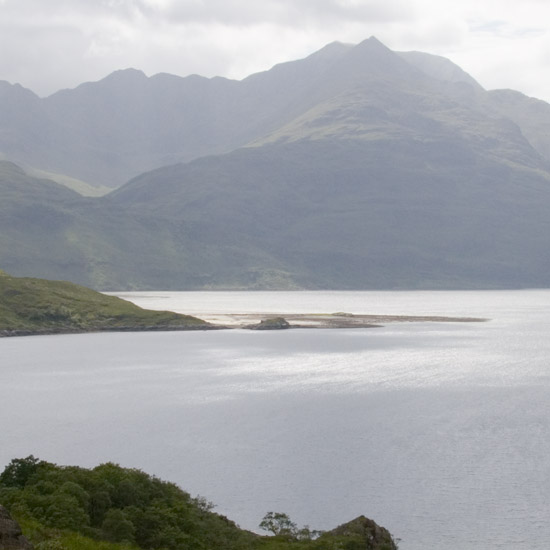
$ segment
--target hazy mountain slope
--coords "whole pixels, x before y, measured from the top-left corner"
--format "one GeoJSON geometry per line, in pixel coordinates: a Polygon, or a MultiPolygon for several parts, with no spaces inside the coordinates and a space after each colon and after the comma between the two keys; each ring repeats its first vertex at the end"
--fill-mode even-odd
{"type": "Polygon", "coordinates": [[[181,251],[182,241],[175,238],[176,232],[168,222],[143,217],[137,218],[125,214],[123,209],[113,208],[98,199],[87,199],[51,181],[29,177],[19,168],[9,162],[0,162],[0,265],[14,276],[31,275],[44,278],[68,280],[101,289],[131,288],[137,286],[170,287],[164,277],[164,266],[168,267],[172,277],[175,272],[185,275],[181,251]]]}
{"type": "Polygon", "coordinates": [[[550,202],[550,177],[537,169],[519,167],[482,155],[463,139],[450,137],[437,143],[424,143],[398,139],[388,142],[305,140],[289,144],[244,149],[221,157],[209,158],[143,175],[111,195],[110,200],[131,206],[136,213],[183,220],[187,231],[212,250],[217,250],[218,265],[201,284],[223,287],[224,281],[236,279],[243,287],[256,283],[252,251],[260,249],[278,261],[278,267],[299,285],[311,288],[449,288],[547,285],[550,256],[546,249],[550,225],[547,213],[550,202]],[[228,268],[235,250],[241,252],[238,271],[228,268]]]}
{"type": "MultiPolygon", "coordinates": [[[[203,156],[227,152],[274,133],[324,102],[343,93],[351,93],[358,87],[368,88],[371,94],[386,95],[390,82],[406,82],[410,91],[427,86],[433,88],[437,82],[442,91],[461,99],[483,91],[475,81],[449,60],[416,52],[393,53],[373,37],[356,46],[333,43],[304,59],[281,64],[240,81],[218,78],[208,79],[194,75],[185,78],[164,74],[147,77],[141,72],[133,69],[118,71],[98,82],[86,83],[72,90],[62,90],[46,98],[39,98],[28,90],[5,83],[0,84],[0,152],[6,158],[23,166],[78,179],[96,186],[117,187],[135,175],[154,168],[203,156]]],[[[522,128],[523,113],[517,113],[513,120],[522,128]]]]}
{"type": "Polygon", "coordinates": [[[451,61],[443,57],[422,52],[411,51],[409,52],[396,52],[400,57],[426,74],[439,80],[456,83],[464,83],[481,92],[483,89],[478,82],[462,69],[451,61]]]}
{"type": "Polygon", "coordinates": [[[0,158],[11,160],[22,163],[29,161],[39,165],[47,164],[44,145],[47,141],[48,136],[52,134],[52,124],[42,107],[42,100],[32,92],[18,85],[13,85],[0,80],[0,158]]]}
{"type": "Polygon", "coordinates": [[[313,79],[349,48],[335,42],[304,60],[280,65],[239,82],[220,78],[208,79],[194,75],[184,78],[162,73],[148,78],[142,72],[132,69],[118,71],[98,82],[86,83],[72,90],[63,90],[43,99],[20,87],[5,86],[13,98],[11,103],[0,104],[0,152],[7,158],[24,165],[77,178],[95,185],[118,186],[137,174],[159,166],[234,149],[291,119],[294,112],[292,105],[295,98],[304,94],[313,79]],[[20,113],[33,113],[31,126],[21,121],[20,113]],[[33,147],[26,147],[29,136],[33,147]]]}
{"type": "Polygon", "coordinates": [[[488,93],[484,98],[490,108],[497,110],[501,115],[506,117],[514,122],[520,127],[523,134],[532,146],[550,163],[550,104],[537,99],[528,97],[521,93],[511,90],[496,90],[488,93]]]}
{"type": "MultiPolygon", "coordinates": [[[[334,43],[306,59],[282,65],[239,82],[193,77],[182,79],[161,74],[149,79],[137,71],[117,72],[103,81],[51,96],[47,116],[58,121],[76,146],[71,156],[77,159],[79,138],[91,149],[101,141],[111,152],[120,175],[131,166],[167,158],[232,149],[231,143],[247,143],[245,147],[144,173],[105,197],[88,200],[34,178],[19,195],[9,194],[13,183],[0,181],[0,266],[14,274],[71,280],[100,289],[151,288],[438,288],[548,286],[547,238],[550,228],[550,169],[546,153],[548,104],[505,92],[487,93],[456,66],[435,56],[396,54],[372,37],[355,47],[334,43]]],[[[97,148],[96,170],[104,171],[113,163],[97,148]]]]}

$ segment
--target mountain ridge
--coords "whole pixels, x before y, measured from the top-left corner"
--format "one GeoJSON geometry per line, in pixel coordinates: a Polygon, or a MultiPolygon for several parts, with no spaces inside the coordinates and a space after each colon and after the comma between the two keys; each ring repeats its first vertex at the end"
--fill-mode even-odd
{"type": "MultiPolygon", "coordinates": [[[[84,83],[73,89],[60,90],[43,99],[17,85],[8,85],[9,94],[0,87],[0,95],[10,96],[0,107],[0,151],[6,158],[26,167],[75,178],[95,186],[117,187],[140,173],[165,165],[192,160],[201,156],[228,152],[272,133],[313,107],[320,90],[325,89],[323,101],[352,85],[371,84],[374,74],[404,78],[431,79],[455,88],[456,93],[468,94],[468,88],[481,92],[481,87],[465,73],[458,77],[459,69],[450,70],[451,61],[416,52],[393,52],[372,36],[357,45],[333,43],[300,60],[286,62],[238,81],[218,77],[208,78],[193,75],[182,77],[161,73],[148,77],[138,69],[124,69],[110,74],[99,81],[84,83]]],[[[544,139],[539,131],[537,141],[545,141],[544,154],[548,154],[550,138],[544,139]]]]}
{"type": "Polygon", "coordinates": [[[222,289],[517,288],[549,285],[550,261],[546,240],[550,200],[550,105],[514,92],[486,92],[452,62],[426,54],[394,53],[373,37],[355,46],[332,44],[302,60],[283,64],[239,82],[198,77],[145,76],[137,70],[112,74],[116,96],[104,95],[104,82],[84,86],[78,94],[91,94],[101,110],[81,111],[82,99],[67,91],[75,105],[58,117],[55,113],[69,103],[49,103],[47,120],[67,132],[48,135],[48,141],[67,162],[100,159],[93,169],[123,172],[124,164],[135,169],[153,161],[184,160],[141,173],[99,199],[63,193],[61,186],[19,173],[20,187],[12,187],[13,173],[0,163],[0,266],[15,274],[69,280],[99,289],[222,289]],[[125,79],[142,83],[129,94],[123,93],[125,79]],[[75,154],[83,127],[86,148],[75,154]],[[109,152],[97,148],[94,139],[102,139],[109,152]],[[140,146],[149,152],[139,157],[140,146]]]}

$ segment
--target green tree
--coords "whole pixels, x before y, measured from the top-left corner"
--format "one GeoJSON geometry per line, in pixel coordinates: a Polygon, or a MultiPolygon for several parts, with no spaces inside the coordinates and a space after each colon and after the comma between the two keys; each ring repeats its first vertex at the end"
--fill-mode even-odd
{"type": "Polygon", "coordinates": [[[284,513],[269,511],[264,517],[258,526],[264,530],[272,533],[277,536],[282,535],[292,537],[296,537],[297,531],[297,527],[295,523],[291,521],[288,515],[284,513]]]}
{"type": "Polygon", "coordinates": [[[89,510],[91,522],[93,526],[100,526],[104,520],[106,512],[111,508],[111,500],[109,494],[106,490],[97,490],[91,494],[89,510]]]}
{"type": "Polygon", "coordinates": [[[26,484],[28,480],[38,469],[41,463],[41,461],[30,454],[28,457],[20,459],[13,459],[0,475],[0,484],[1,484],[7,487],[16,487],[23,488],[26,484]]]}
{"type": "Polygon", "coordinates": [[[105,514],[105,518],[102,525],[102,531],[105,538],[110,541],[117,542],[134,542],[135,538],[135,528],[133,524],[122,510],[113,508],[105,514]]]}
{"type": "Polygon", "coordinates": [[[77,500],[81,508],[85,510],[88,510],[90,502],[90,497],[88,493],[78,484],[74,482],[70,481],[65,481],[62,485],[59,490],[59,492],[73,497],[77,500]]]}
{"type": "Polygon", "coordinates": [[[45,511],[45,520],[48,525],[62,529],[67,529],[75,531],[80,531],[89,525],[89,517],[87,513],[80,505],[77,499],[73,496],[59,492],[51,497],[49,506],[45,511]]]}

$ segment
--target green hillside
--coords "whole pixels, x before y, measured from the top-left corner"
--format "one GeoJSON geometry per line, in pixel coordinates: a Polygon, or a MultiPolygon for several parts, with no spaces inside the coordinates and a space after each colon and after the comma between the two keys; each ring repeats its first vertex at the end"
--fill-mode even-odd
{"type": "Polygon", "coordinates": [[[200,497],[193,498],[174,484],[162,481],[137,469],[126,469],[109,462],[91,469],[69,466],[60,466],[30,457],[12,460],[0,476],[0,501],[20,523],[25,534],[39,550],[191,550],[397,550],[389,532],[363,516],[324,534],[305,528],[300,529],[283,513],[267,513],[261,522],[261,526],[274,536],[261,536],[241,529],[232,521],[212,511],[214,505],[200,497]]]}
{"type": "Polygon", "coordinates": [[[72,283],[29,278],[17,278],[0,271],[0,335],[81,331],[120,330],[157,330],[206,328],[208,324],[197,318],[164,311],[149,311],[116,297],[108,296],[72,283]]]}
{"type": "Polygon", "coordinates": [[[5,271],[15,276],[30,276],[56,280],[67,280],[102,290],[111,290],[145,288],[174,288],[174,274],[179,273],[181,278],[186,278],[189,260],[177,228],[165,220],[154,217],[130,215],[117,206],[113,207],[102,198],[86,198],[52,181],[31,177],[13,163],[0,161],[0,264],[5,271]],[[166,280],[165,273],[170,273],[171,280],[166,280]]]}

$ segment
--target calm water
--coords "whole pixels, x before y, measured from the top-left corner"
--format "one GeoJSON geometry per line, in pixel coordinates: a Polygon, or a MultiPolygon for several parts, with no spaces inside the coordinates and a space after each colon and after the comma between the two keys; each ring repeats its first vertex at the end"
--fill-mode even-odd
{"type": "Polygon", "coordinates": [[[177,333],[101,334],[0,339],[0,415],[3,420],[0,468],[14,457],[33,455],[58,463],[91,466],[108,460],[147,471],[216,502],[218,511],[253,530],[267,510],[285,511],[298,523],[325,530],[364,513],[402,539],[402,550],[547,549],[550,543],[550,291],[491,292],[153,293],[131,295],[141,305],[193,313],[326,312],[490,316],[488,323],[465,324],[405,323],[378,329],[265,332],[230,331],[177,333]]]}

